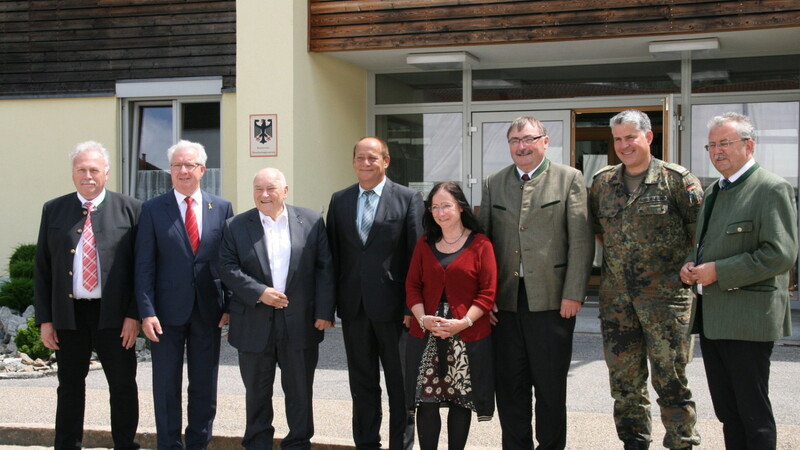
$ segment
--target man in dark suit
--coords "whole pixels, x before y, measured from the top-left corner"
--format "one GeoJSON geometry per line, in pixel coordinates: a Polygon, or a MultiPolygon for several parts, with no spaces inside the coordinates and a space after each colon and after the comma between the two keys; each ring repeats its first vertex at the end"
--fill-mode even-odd
{"type": "Polygon", "coordinates": [[[679,273],[685,284],[697,284],[698,300],[693,312],[693,331],[699,332],[704,365],[716,416],[722,421],[726,449],[776,449],[776,426],[769,396],[770,358],[775,341],[791,334],[791,316],[788,287],[790,270],[795,262],[798,252],[796,203],[794,187],[784,179],[761,168],[754,160],[755,129],[748,117],[735,113],[727,113],[710,120],[707,150],[712,163],[722,177],[706,189],[704,206],[699,214],[696,230],[696,249],[679,273]]]}
{"type": "Polygon", "coordinates": [[[240,372],[246,388],[246,407],[247,423],[242,445],[249,449],[272,449],[274,436],[272,398],[276,364],[280,365],[289,433],[281,442],[281,447],[310,449],[310,440],[314,433],[312,399],[314,374],[318,359],[318,346],[324,337],[324,329],[333,326],[335,306],[332,260],[322,217],[312,210],[284,204],[288,189],[284,175],[276,169],[266,168],[257,173],[253,182],[255,208],[230,219],[225,226],[220,252],[220,276],[226,287],[234,292],[230,307],[230,344],[239,350],[240,372]]]}
{"type": "Polygon", "coordinates": [[[418,192],[394,183],[384,175],[390,161],[388,145],[377,137],[365,137],[355,145],[352,164],[359,182],[332,195],[327,216],[327,230],[333,256],[336,279],[337,313],[342,320],[351,394],[353,399],[353,434],[357,448],[380,448],[379,430],[382,418],[379,363],[383,368],[389,400],[390,422],[389,447],[395,450],[413,445],[413,419],[406,408],[399,346],[404,320],[410,325],[410,316],[404,319],[405,295],[404,282],[414,247],[422,232],[421,220],[423,212],[422,198],[418,192]]]}
{"type": "Polygon", "coordinates": [[[201,144],[181,140],[167,151],[174,190],[144,203],[136,240],[135,270],[135,292],[144,333],[152,342],[153,390],[158,449],[181,448],[182,407],[181,402],[183,362],[185,348],[188,368],[188,422],[185,432],[186,448],[205,448],[212,437],[212,428],[215,415],[221,328],[228,320],[217,264],[224,221],[233,215],[230,202],[200,190],[200,180],[205,172],[206,152],[201,144]]]}
{"type": "Polygon", "coordinates": [[[43,208],[35,259],[35,301],[36,321],[41,327],[41,338],[46,347],[56,350],[59,379],[54,448],[59,449],[81,449],[85,403],[85,383],[92,350],[96,350],[109,384],[112,438],[116,449],[140,448],[134,441],[138,423],[138,393],[137,389],[135,343],[138,332],[138,316],[133,294],[133,267],[135,230],[141,207],[141,201],[104,189],[110,171],[108,151],[99,143],[90,141],[78,145],[71,155],[73,181],[77,191],[48,201],[43,208]]]}
{"type": "Polygon", "coordinates": [[[594,251],[594,242],[588,217],[587,194],[581,173],[576,169],[549,161],[545,156],[549,138],[543,123],[531,117],[520,117],[511,123],[507,135],[513,164],[489,176],[483,184],[479,223],[494,245],[498,266],[497,312],[493,334],[496,362],[496,399],[502,431],[502,444],[505,449],[534,449],[534,437],[531,423],[533,403],[532,390],[535,395],[536,439],[539,443],[538,449],[562,449],[566,446],[567,425],[566,406],[567,376],[571,361],[573,333],[577,314],[582,306],[594,251]]]}

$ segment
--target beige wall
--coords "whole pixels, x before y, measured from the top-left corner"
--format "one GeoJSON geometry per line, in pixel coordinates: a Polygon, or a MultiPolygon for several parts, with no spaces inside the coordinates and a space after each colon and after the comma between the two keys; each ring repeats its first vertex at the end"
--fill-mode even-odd
{"type": "Polygon", "coordinates": [[[112,190],[118,191],[120,179],[119,150],[117,146],[118,114],[117,101],[114,97],[89,98],[0,100],[0,131],[4,171],[0,181],[0,193],[4,214],[0,215],[0,274],[7,276],[8,257],[19,243],[36,243],[43,202],[75,190],[71,180],[71,169],[69,154],[76,144],[88,140],[102,142],[111,154],[111,169],[107,187],[112,190]]]}
{"type": "Polygon", "coordinates": [[[289,203],[318,210],[327,207],[331,193],[356,181],[350,165],[353,143],[366,133],[366,74],[364,70],[321,54],[310,54],[307,50],[308,19],[306,2],[288,2],[280,0],[239,0],[237,4],[237,91],[236,96],[237,126],[236,191],[233,195],[226,190],[226,196],[237,203],[236,213],[252,208],[252,175],[262,167],[276,167],[284,172],[290,187],[289,203]],[[278,114],[278,157],[249,157],[249,118],[250,114],[278,114]]]}

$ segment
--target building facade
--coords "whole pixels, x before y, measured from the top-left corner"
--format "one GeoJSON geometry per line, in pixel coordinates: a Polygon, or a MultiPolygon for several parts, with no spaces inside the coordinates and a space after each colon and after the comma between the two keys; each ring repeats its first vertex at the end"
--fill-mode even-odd
{"type": "Polygon", "coordinates": [[[607,123],[612,114],[631,107],[648,111],[656,132],[655,155],[690,168],[705,184],[717,176],[702,147],[706,139],[705,121],[722,111],[735,110],[754,117],[759,133],[756,160],[798,186],[800,105],[800,4],[788,0],[736,1],[505,1],[399,0],[298,1],[258,0],[200,1],[156,0],[147,2],[74,0],[70,2],[5,2],[0,11],[0,151],[7,163],[0,194],[9,213],[0,219],[0,261],[5,261],[15,244],[34,241],[41,203],[71,189],[67,153],[78,141],[101,140],[113,154],[110,188],[145,199],[169,188],[164,150],[180,137],[204,143],[210,156],[204,187],[232,200],[238,213],[250,207],[252,173],[265,166],[279,167],[287,175],[292,203],[324,211],[331,193],[355,181],[349,164],[355,140],[374,133],[389,141],[392,158],[388,173],[394,180],[426,192],[435,181],[459,180],[473,205],[480,205],[480,180],[509,162],[505,133],[509,120],[526,113],[545,121],[551,141],[548,157],[583,170],[589,182],[595,169],[616,162],[607,123]],[[253,147],[253,115],[275,117],[273,156],[265,156],[253,147]]]}

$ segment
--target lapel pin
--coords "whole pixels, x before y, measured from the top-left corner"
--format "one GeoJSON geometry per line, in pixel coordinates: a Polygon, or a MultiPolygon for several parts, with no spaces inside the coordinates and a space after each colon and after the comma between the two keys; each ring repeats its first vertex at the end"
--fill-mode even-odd
{"type": "Polygon", "coordinates": [[[208,204],[208,208],[209,210],[213,209],[212,205],[213,204],[209,202],[208,204]]]}

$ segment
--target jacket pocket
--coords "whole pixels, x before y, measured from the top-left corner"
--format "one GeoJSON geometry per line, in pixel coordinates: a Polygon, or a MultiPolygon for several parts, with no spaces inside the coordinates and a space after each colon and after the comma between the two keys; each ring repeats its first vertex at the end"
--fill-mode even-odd
{"type": "Polygon", "coordinates": [[[753,232],[753,221],[741,221],[743,222],[738,222],[730,224],[726,227],[725,232],[726,234],[731,235],[735,234],[753,232]]]}
{"type": "Polygon", "coordinates": [[[547,207],[553,206],[560,203],[562,201],[560,200],[556,200],[542,205],[541,208],[543,209],[547,207]]]}

